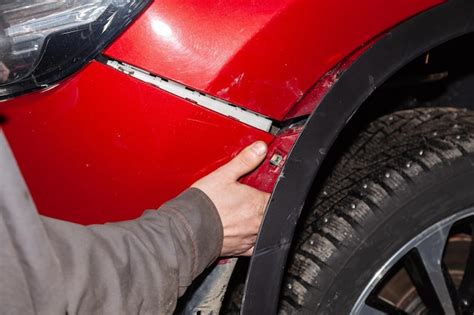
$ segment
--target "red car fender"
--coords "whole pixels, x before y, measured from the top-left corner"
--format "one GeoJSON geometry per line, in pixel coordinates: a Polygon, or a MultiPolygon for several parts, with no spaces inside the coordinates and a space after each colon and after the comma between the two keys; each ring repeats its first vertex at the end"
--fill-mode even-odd
{"type": "Polygon", "coordinates": [[[137,218],[145,209],[158,208],[161,204],[175,196],[195,181],[229,160],[232,155],[255,140],[263,140],[268,143],[273,139],[272,135],[211,111],[137,80],[100,63],[94,61],[74,76],[50,89],[21,96],[0,104],[0,115],[6,118],[2,126],[39,211],[45,215],[84,224],[99,223],[137,218]]]}
{"type": "Polygon", "coordinates": [[[388,1],[370,0],[356,1],[350,0],[328,1],[302,0],[254,1],[224,1],[220,2],[195,0],[178,1],[156,1],[105,51],[106,55],[191,87],[198,90],[278,120],[282,120],[296,102],[300,100],[310,87],[338,63],[365,43],[404,20],[444,1],[442,0],[392,0],[388,1]]]}

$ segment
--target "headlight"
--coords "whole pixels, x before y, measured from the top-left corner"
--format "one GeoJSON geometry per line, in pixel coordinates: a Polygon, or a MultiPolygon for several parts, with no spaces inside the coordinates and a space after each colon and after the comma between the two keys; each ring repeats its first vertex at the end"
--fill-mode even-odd
{"type": "Polygon", "coordinates": [[[71,74],[93,58],[122,31],[147,4],[151,0],[1,0],[0,5],[0,100],[9,97],[38,88],[46,87],[71,74]]]}

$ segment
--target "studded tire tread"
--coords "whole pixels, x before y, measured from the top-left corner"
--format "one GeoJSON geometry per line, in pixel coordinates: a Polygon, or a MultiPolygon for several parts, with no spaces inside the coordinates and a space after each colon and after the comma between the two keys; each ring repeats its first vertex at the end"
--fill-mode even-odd
{"type": "Polygon", "coordinates": [[[448,167],[455,159],[474,154],[474,112],[452,108],[419,108],[411,110],[400,111],[380,118],[374,121],[362,132],[358,136],[339,160],[317,194],[296,237],[294,248],[288,262],[288,268],[284,281],[280,306],[280,314],[310,313],[319,307],[319,303],[325,296],[326,290],[353,254],[355,249],[366,236],[376,220],[385,214],[384,203],[401,190],[410,188],[419,176],[441,167],[448,167]]]}

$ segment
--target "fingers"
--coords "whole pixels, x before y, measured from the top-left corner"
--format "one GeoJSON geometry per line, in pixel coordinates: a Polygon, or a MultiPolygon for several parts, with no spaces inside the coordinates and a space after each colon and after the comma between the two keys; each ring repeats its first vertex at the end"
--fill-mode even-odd
{"type": "Polygon", "coordinates": [[[259,217],[260,221],[261,221],[265,213],[266,207],[269,201],[271,194],[263,192],[259,192],[262,194],[262,200],[263,200],[261,204],[261,212],[259,213],[259,217]]]}
{"type": "Polygon", "coordinates": [[[258,190],[254,188],[237,182],[241,177],[258,167],[265,157],[268,149],[266,144],[262,141],[258,141],[245,148],[232,160],[215,171],[195,182],[192,186],[200,189],[209,197],[216,207],[220,217],[223,228],[223,243],[221,251],[221,256],[230,256],[251,255],[262,220],[270,194],[258,190]]]}
{"type": "Polygon", "coordinates": [[[262,200],[259,206],[257,206],[258,209],[256,215],[257,213],[255,220],[254,218],[256,225],[256,230],[253,232],[255,233],[251,241],[252,246],[247,250],[239,255],[242,256],[252,256],[252,255],[254,251],[254,247],[257,237],[259,228],[261,226],[264,215],[265,209],[270,197],[270,194],[258,191],[260,192],[257,193],[261,195],[261,200],[262,200]]]}
{"type": "Polygon", "coordinates": [[[257,141],[243,149],[240,153],[229,162],[219,170],[226,173],[230,176],[232,180],[237,180],[241,177],[255,169],[264,159],[267,152],[267,145],[262,141],[257,141]]]}
{"type": "Polygon", "coordinates": [[[243,256],[252,256],[253,253],[255,248],[254,247],[253,245],[252,247],[242,254],[240,255],[243,256]]]}

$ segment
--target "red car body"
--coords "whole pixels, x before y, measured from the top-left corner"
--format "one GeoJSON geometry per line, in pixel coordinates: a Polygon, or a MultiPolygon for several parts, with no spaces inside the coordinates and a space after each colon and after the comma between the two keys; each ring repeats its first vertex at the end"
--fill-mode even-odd
{"type": "Polygon", "coordinates": [[[301,212],[311,188],[341,132],[370,95],[397,72],[412,61],[451,40],[474,32],[474,2],[470,0],[402,0],[324,1],[318,0],[234,1],[164,1],[153,1],[104,49],[78,71],[53,85],[0,102],[0,121],[37,206],[42,214],[83,224],[108,222],[136,218],[147,208],[156,208],[182,191],[194,181],[223,164],[246,145],[260,138],[269,144],[268,156],[259,168],[241,181],[272,193],[249,267],[242,305],[242,313],[272,313],[276,311],[286,261],[301,212]]]}
{"type": "MultiPolygon", "coordinates": [[[[282,138],[217,113],[140,81],[93,59],[74,75],[54,86],[14,98],[0,104],[0,111],[9,120],[3,127],[40,212],[46,215],[85,224],[122,220],[137,217],[145,208],[157,208],[160,204],[176,195],[195,180],[224,163],[244,146],[259,138],[273,144],[270,156],[280,149],[284,158],[297,136],[282,138]]],[[[267,117],[277,124],[290,118],[308,115],[318,105],[318,100],[337,78],[326,74],[341,66],[348,67],[360,50],[377,40],[378,36],[405,20],[443,2],[439,0],[357,1],[342,0],[335,2],[303,0],[256,1],[228,1],[215,3],[210,1],[166,1],[153,1],[142,13],[103,53],[105,57],[120,61],[267,117]]],[[[273,168],[264,165],[248,182],[270,192],[281,165],[273,168]]]]}

